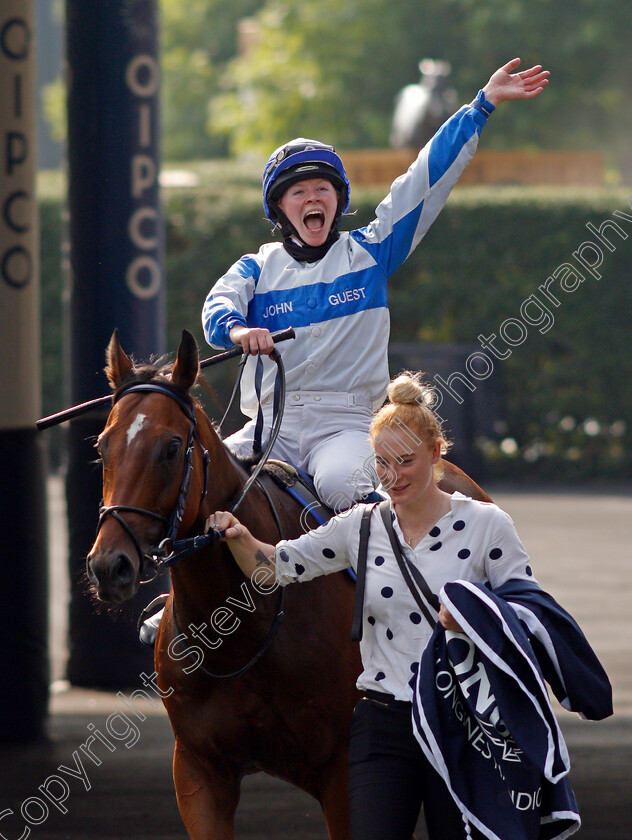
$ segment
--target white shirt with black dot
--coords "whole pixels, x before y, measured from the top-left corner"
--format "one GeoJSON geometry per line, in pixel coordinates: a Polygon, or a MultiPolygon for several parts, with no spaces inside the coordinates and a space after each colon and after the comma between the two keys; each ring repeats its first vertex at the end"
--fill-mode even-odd
{"type": "MultiPolygon", "coordinates": [[[[366,584],[363,617],[363,637],[360,643],[363,670],[357,682],[358,688],[388,692],[400,700],[413,700],[409,682],[415,673],[423,650],[429,641],[433,629],[422,614],[401,573],[391,548],[389,538],[377,509],[372,516],[367,558],[366,584]]],[[[437,595],[446,582],[461,580],[488,584],[493,589],[511,579],[535,580],[528,557],[509,515],[494,504],[479,502],[456,492],[451,496],[451,508],[413,549],[407,545],[395,514],[394,527],[406,556],[422,573],[432,591],[437,595]]],[[[357,505],[315,530],[306,533],[296,540],[279,542],[276,551],[276,578],[282,586],[297,581],[307,581],[320,575],[356,567],[363,505],[357,505]]]]}

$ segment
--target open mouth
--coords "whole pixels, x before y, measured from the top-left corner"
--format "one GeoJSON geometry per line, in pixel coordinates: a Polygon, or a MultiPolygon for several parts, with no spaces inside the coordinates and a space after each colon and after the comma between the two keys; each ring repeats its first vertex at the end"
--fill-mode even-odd
{"type": "Polygon", "coordinates": [[[313,210],[304,215],[303,223],[308,230],[312,232],[318,232],[324,227],[325,221],[325,216],[323,212],[319,210],[313,210]]]}

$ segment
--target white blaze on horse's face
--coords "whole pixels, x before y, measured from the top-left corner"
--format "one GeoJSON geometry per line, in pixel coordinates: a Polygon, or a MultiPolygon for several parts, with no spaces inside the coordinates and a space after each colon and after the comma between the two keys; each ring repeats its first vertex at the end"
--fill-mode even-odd
{"type": "Polygon", "coordinates": [[[146,419],[146,415],[139,413],[129,427],[126,434],[128,447],[134,438],[142,428],[144,424],[146,419]]]}

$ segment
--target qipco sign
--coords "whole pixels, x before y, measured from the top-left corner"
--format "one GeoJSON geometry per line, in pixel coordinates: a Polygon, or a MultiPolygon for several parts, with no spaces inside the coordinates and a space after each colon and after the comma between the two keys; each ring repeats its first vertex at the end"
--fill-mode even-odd
{"type": "Polygon", "coordinates": [[[37,208],[35,199],[36,143],[33,3],[22,0],[0,0],[0,317],[0,356],[3,360],[0,370],[0,430],[26,428],[32,426],[40,410],[40,390],[38,242],[37,208]]]}
{"type": "Polygon", "coordinates": [[[36,229],[34,200],[35,132],[33,79],[34,75],[32,22],[25,13],[28,3],[3,0],[0,9],[0,127],[2,134],[2,163],[0,237],[0,276],[3,287],[13,290],[23,290],[32,283],[36,266],[36,229]]]}
{"type": "Polygon", "coordinates": [[[140,53],[128,62],[125,72],[125,82],[136,108],[136,130],[132,145],[130,167],[131,180],[130,185],[132,208],[127,227],[127,232],[136,254],[127,266],[125,276],[128,289],[134,297],[145,300],[153,298],[160,292],[162,285],[162,268],[160,262],[160,215],[154,199],[158,174],[158,166],[154,133],[157,122],[157,99],[159,87],[159,66],[154,56],[140,53]]]}
{"type": "Polygon", "coordinates": [[[79,402],[99,396],[107,385],[102,374],[104,351],[114,328],[118,328],[123,345],[139,360],[164,353],[164,234],[159,192],[160,149],[158,31],[157,0],[109,0],[105,2],[66,0],[68,85],[68,124],[69,226],[72,281],[70,287],[71,346],[71,399],[79,402]]]}

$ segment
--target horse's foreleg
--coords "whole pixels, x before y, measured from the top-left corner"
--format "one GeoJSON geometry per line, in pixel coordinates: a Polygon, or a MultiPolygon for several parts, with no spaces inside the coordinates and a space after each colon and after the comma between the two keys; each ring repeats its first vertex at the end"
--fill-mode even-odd
{"type": "Polygon", "coordinates": [[[351,835],[350,826],[348,791],[348,750],[340,750],[335,760],[326,767],[323,773],[320,800],[330,840],[350,840],[351,835]]]}
{"type": "Polygon", "coordinates": [[[180,813],[191,840],[234,840],[234,817],[240,795],[240,779],[229,773],[216,773],[210,768],[202,764],[195,755],[185,748],[177,740],[174,755],[174,780],[177,800],[180,813]]]}

